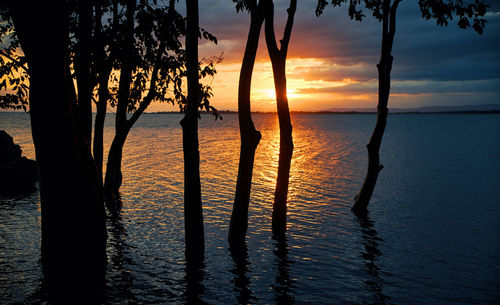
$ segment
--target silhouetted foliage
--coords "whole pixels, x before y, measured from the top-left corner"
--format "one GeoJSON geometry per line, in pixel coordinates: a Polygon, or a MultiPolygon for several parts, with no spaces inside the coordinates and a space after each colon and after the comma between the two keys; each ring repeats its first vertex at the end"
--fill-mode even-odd
{"type": "MultiPolygon", "coordinates": [[[[392,50],[396,28],[396,13],[401,0],[332,0],[330,3],[334,6],[340,6],[346,2],[349,6],[349,18],[360,21],[364,18],[363,5],[377,20],[382,21],[382,39],[380,60],[377,65],[379,82],[377,116],[376,124],[367,147],[368,153],[368,167],[367,174],[360,191],[355,197],[355,202],[352,209],[355,213],[362,214],[367,213],[367,207],[372,196],[379,173],[384,168],[380,161],[379,152],[387,120],[389,94],[390,96],[390,78],[393,60],[392,50]]],[[[420,0],[418,3],[423,19],[436,19],[436,25],[445,26],[454,18],[458,19],[457,25],[464,29],[471,27],[481,35],[487,20],[483,18],[488,7],[482,0],[467,1],[459,0],[444,1],[440,0],[420,0]]],[[[319,0],[315,14],[320,15],[329,2],[327,0],[319,0]]]]}

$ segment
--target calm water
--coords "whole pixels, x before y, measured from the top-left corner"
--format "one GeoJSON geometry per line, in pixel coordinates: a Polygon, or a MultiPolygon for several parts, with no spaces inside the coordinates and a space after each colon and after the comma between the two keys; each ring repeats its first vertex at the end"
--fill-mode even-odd
{"type": "MultiPolygon", "coordinates": [[[[226,240],[236,181],[239,141],[237,115],[226,115],[221,123],[205,115],[200,122],[202,188],[206,237],[206,267],[194,277],[186,277],[183,240],[182,157],[180,114],[146,114],[132,130],[125,148],[121,212],[109,217],[108,268],[104,303],[183,303],[188,302],[218,304],[252,303],[371,304],[500,304],[500,115],[391,115],[381,154],[384,167],[371,203],[369,220],[359,220],[350,211],[353,196],[359,188],[365,173],[366,163],[365,147],[375,120],[375,115],[293,115],[295,149],[291,172],[287,241],[279,243],[271,238],[271,213],[278,158],[279,140],[277,118],[273,115],[254,115],[255,122],[263,137],[256,156],[249,220],[248,251],[243,257],[232,257],[226,240]]],[[[40,276],[40,211],[38,193],[25,198],[0,198],[0,303],[39,302],[40,276]]],[[[0,113],[0,128],[10,133],[29,158],[34,156],[27,114],[0,113]]],[[[113,122],[109,118],[105,139],[110,145],[113,122]]]]}

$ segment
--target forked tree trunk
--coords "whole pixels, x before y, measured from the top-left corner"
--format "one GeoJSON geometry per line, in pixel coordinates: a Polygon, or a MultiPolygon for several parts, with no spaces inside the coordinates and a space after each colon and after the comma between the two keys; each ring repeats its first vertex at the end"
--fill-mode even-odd
{"type": "Polygon", "coordinates": [[[65,1],[37,2],[15,0],[7,3],[18,36],[30,68],[30,115],[37,162],[40,170],[41,228],[42,233],[41,250],[45,286],[48,290],[49,298],[61,303],[70,303],[77,295],[80,301],[90,303],[91,294],[97,292],[104,279],[106,260],[106,233],[102,192],[97,173],[89,148],[77,124],[76,110],[71,100],[71,91],[72,81],[68,71],[69,56],[67,47],[69,36],[65,1]],[[51,47],[45,49],[39,47],[40,37],[44,37],[44,43],[51,47]]]}
{"type": "Polygon", "coordinates": [[[260,33],[264,19],[264,1],[260,0],[258,7],[255,0],[250,12],[251,16],[250,27],[240,73],[238,92],[238,114],[241,144],[240,147],[240,156],[234,205],[231,217],[228,239],[230,244],[240,244],[244,242],[248,226],[248,212],[255,153],[257,147],[261,138],[260,132],[256,130],[252,120],[250,100],[251,84],[252,75],[259,41],[260,33]]]}
{"type": "Polygon", "coordinates": [[[200,171],[199,167],[200,163],[198,132],[198,115],[199,95],[198,60],[198,32],[199,28],[198,5],[198,0],[186,0],[187,23],[186,40],[186,62],[188,95],[184,118],[181,121],[183,136],[184,170],[184,211],[186,252],[186,259],[191,262],[203,259],[204,255],[204,232],[201,194],[200,171]]]}
{"type": "Polygon", "coordinates": [[[289,9],[287,10],[288,16],[280,49],[277,47],[274,30],[274,5],[270,0],[267,7],[265,31],[266,41],[273,69],[273,73],[277,102],[277,108],[280,131],[280,149],[278,167],[278,171],[272,217],[272,230],[274,236],[282,236],[286,231],[287,198],[289,182],[290,169],[293,150],[292,128],[287,97],[286,78],[286,59],[288,47],[296,9],[296,0],[291,0],[289,9]]]}
{"type": "Polygon", "coordinates": [[[387,109],[390,91],[390,76],[393,58],[391,54],[396,25],[396,11],[400,0],[396,0],[391,7],[390,0],[384,0],[383,7],[383,21],[382,42],[380,62],[377,65],[379,81],[377,116],[376,124],[367,147],[368,153],[368,168],[366,177],[360,191],[355,197],[355,202],[352,211],[358,214],[362,214],[367,212],[367,208],[375,187],[379,173],[384,168],[380,162],[380,158],[379,154],[383,136],[387,122],[388,108],[387,109]]]}

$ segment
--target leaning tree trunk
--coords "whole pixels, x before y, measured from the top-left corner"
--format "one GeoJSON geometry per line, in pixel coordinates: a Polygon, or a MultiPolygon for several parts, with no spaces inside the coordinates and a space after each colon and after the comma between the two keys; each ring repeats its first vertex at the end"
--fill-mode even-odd
{"type": "Polygon", "coordinates": [[[383,136],[387,122],[388,108],[387,109],[390,91],[390,76],[393,58],[391,54],[395,31],[396,19],[396,11],[399,1],[395,1],[391,8],[390,4],[390,0],[384,0],[383,17],[383,23],[382,44],[380,61],[377,65],[379,81],[377,116],[376,124],[367,147],[368,155],[368,168],[366,177],[360,191],[355,197],[355,202],[352,211],[358,214],[362,214],[367,212],[367,208],[375,187],[379,173],[384,168],[380,162],[380,158],[379,154],[383,136]]]}
{"type": "Polygon", "coordinates": [[[188,94],[185,115],[181,122],[183,134],[184,172],[184,214],[185,228],[186,258],[190,261],[197,261],[204,257],[204,233],[202,207],[200,175],[200,156],[199,151],[198,128],[199,83],[198,72],[198,33],[199,27],[198,4],[198,0],[186,0],[187,25],[186,36],[186,56],[187,86],[188,94]]]}
{"type": "Polygon", "coordinates": [[[7,3],[23,50],[26,56],[30,70],[30,113],[34,145],[40,173],[41,227],[42,235],[41,248],[44,282],[50,297],[55,297],[58,302],[67,303],[74,300],[75,294],[87,299],[103,282],[106,263],[106,233],[102,193],[95,165],[91,156],[89,148],[77,124],[76,113],[71,100],[72,79],[68,73],[68,33],[67,14],[64,1],[36,2],[14,0],[7,3]],[[44,42],[51,48],[45,49],[39,47],[40,37],[44,37],[44,42]]]}
{"type": "Polygon", "coordinates": [[[254,2],[254,6],[251,10],[251,22],[241,69],[238,90],[238,116],[239,122],[241,143],[240,148],[240,156],[234,205],[231,217],[228,239],[230,244],[240,244],[244,242],[248,226],[248,212],[255,153],[261,138],[260,132],[256,130],[251,115],[250,96],[252,75],[257,51],[261,28],[264,20],[263,1],[261,0],[258,7],[254,2]]]}
{"type": "Polygon", "coordinates": [[[272,217],[272,227],[273,235],[277,237],[282,236],[286,230],[287,199],[290,170],[293,149],[292,128],[287,97],[286,78],[286,59],[288,47],[296,9],[296,0],[291,0],[289,9],[287,10],[288,16],[283,38],[281,41],[281,50],[277,47],[273,24],[274,20],[274,6],[271,0],[267,8],[266,18],[265,33],[267,46],[273,69],[273,73],[277,102],[277,108],[280,131],[280,149],[278,167],[278,171],[272,217]]]}
{"type": "Polygon", "coordinates": [[[108,155],[107,167],[106,172],[104,186],[104,191],[107,196],[114,196],[118,195],[122,182],[122,172],[121,167],[122,161],[123,149],[129,129],[126,127],[121,127],[116,133],[111,145],[108,155]]]}
{"type": "Polygon", "coordinates": [[[130,92],[130,87],[132,79],[133,61],[134,25],[134,17],[136,5],[136,0],[128,0],[126,3],[126,19],[124,24],[125,28],[125,32],[127,36],[124,49],[121,53],[120,62],[121,60],[121,68],[120,72],[115,121],[115,135],[109,152],[104,185],[105,196],[117,196],[122,180],[121,164],[123,148],[125,141],[131,126],[127,120],[127,109],[129,104],[130,92]]]}

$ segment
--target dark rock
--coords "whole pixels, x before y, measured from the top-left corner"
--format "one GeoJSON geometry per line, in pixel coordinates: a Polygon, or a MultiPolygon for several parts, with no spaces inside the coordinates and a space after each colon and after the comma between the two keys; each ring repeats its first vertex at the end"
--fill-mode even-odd
{"type": "Polygon", "coordinates": [[[0,195],[18,195],[30,193],[36,189],[36,185],[39,180],[38,170],[36,162],[25,157],[22,157],[22,151],[19,145],[14,144],[12,137],[2,130],[0,130],[0,195]]]}

